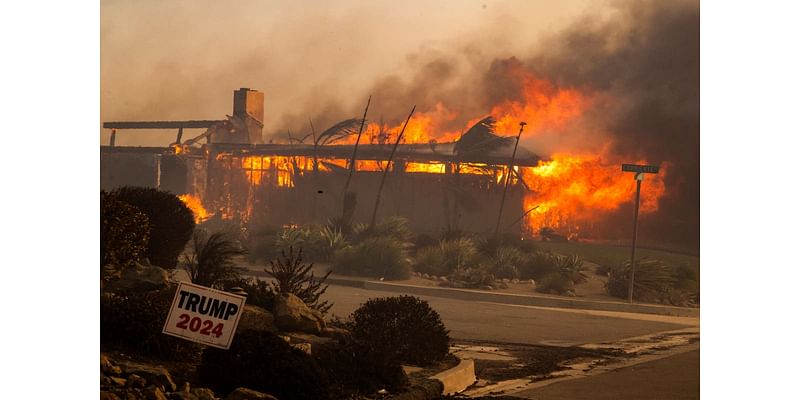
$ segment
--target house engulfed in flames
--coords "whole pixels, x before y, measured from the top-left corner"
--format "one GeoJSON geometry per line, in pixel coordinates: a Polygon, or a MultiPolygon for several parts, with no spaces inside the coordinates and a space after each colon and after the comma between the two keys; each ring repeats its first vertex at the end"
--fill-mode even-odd
{"type": "MultiPolygon", "coordinates": [[[[387,162],[394,144],[387,140],[376,143],[362,140],[357,149],[354,173],[348,191],[354,194],[345,202],[344,192],[355,144],[334,144],[336,137],[353,136],[349,142],[355,143],[355,136],[344,125],[353,126],[346,121],[316,137],[315,144],[264,144],[262,138],[264,114],[263,92],[242,88],[234,92],[233,114],[224,120],[181,121],[107,122],[102,126],[112,130],[109,146],[101,146],[101,188],[107,190],[126,185],[152,187],[178,194],[194,212],[199,222],[210,217],[276,226],[322,223],[349,213],[351,222],[369,222],[384,169],[389,169],[377,214],[378,220],[393,216],[403,216],[409,220],[411,228],[419,232],[437,233],[451,228],[483,233],[494,229],[514,141],[489,134],[491,120],[482,121],[457,141],[445,143],[399,144],[391,162],[387,162]],[[124,147],[115,145],[117,131],[126,129],[178,129],[176,141],[167,147],[124,147]],[[183,141],[183,130],[206,129],[200,136],[183,141]]],[[[522,233],[531,228],[524,221],[527,186],[519,170],[538,165],[540,157],[520,146],[517,151],[506,197],[501,229],[522,233]]]]}

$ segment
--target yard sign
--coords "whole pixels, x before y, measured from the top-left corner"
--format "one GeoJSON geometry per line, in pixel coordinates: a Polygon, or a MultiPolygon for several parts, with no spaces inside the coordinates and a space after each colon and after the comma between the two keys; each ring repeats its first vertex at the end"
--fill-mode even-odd
{"type": "Polygon", "coordinates": [[[241,296],[214,289],[185,282],[180,282],[173,301],[162,333],[206,345],[228,350],[230,346],[242,312],[246,298],[241,296]]]}

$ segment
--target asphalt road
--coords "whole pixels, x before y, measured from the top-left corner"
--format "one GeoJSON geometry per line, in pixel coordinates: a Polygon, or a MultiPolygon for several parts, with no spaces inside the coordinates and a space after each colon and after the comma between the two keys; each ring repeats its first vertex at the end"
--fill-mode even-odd
{"type": "MultiPolygon", "coordinates": [[[[445,325],[451,332],[451,338],[458,339],[486,340],[491,342],[560,345],[568,346],[619,340],[624,338],[677,329],[686,328],[685,319],[664,317],[659,318],[643,315],[639,318],[626,313],[624,318],[610,316],[616,313],[578,310],[566,310],[519,306],[442,298],[419,296],[427,301],[441,316],[445,325]]],[[[344,318],[370,298],[378,297],[397,296],[397,293],[385,292],[330,285],[323,298],[334,303],[330,313],[344,318]]]]}
{"type": "Polygon", "coordinates": [[[531,399],[554,400],[579,400],[583,399],[602,400],[650,399],[657,400],[691,400],[700,398],[700,351],[696,350],[665,358],[622,368],[598,375],[556,383],[540,388],[513,394],[513,396],[531,399]]]}

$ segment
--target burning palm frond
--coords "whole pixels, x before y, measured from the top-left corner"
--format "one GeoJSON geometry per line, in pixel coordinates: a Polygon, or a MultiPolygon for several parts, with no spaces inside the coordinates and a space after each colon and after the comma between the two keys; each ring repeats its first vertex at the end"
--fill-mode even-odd
{"type": "Polygon", "coordinates": [[[346,120],[340,121],[324,131],[317,138],[317,145],[324,145],[331,144],[348,137],[357,134],[361,119],[352,118],[346,120]]]}
{"type": "Polygon", "coordinates": [[[492,116],[488,116],[471,127],[456,143],[454,148],[454,152],[459,155],[473,155],[478,154],[485,155],[507,145],[514,140],[510,137],[502,137],[495,134],[495,120],[492,116]]]}

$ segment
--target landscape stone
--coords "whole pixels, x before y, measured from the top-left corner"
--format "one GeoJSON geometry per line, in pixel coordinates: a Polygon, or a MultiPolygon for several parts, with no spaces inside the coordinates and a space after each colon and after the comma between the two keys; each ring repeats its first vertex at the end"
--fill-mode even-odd
{"type": "Polygon", "coordinates": [[[196,389],[192,389],[191,393],[195,396],[196,396],[197,400],[217,400],[217,398],[212,390],[211,390],[207,388],[194,388],[196,389]]]}
{"type": "Polygon", "coordinates": [[[279,400],[276,398],[268,394],[245,388],[240,387],[235,390],[228,395],[224,400],[279,400]]]}
{"type": "Polygon", "coordinates": [[[154,290],[163,288],[170,284],[169,274],[165,269],[155,266],[144,265],[137,263],[132,267],[125,269],[122,273],[120,278],[109,283],[108,289],[112,291],[123,289],[127,290],[144,291],[154,290]]]}
{"type": "Polygon", "coordinates": [[[161,389],[155,386],[151,385],[144,390],[144,394],[147,400],[169,400],[161,389]]]}
{"type": "MultiPolygon", "coordinates": [[[[143,378],[152,383],[163,386],[167,391],[171,392],[176,390],[176,385],[168,371],[164,368],[159,366],[153,366],[127,361],[122,361],[118,363],[124,374],[134,374],[143,378]]],[[[131,378],[129,375],[128,377],[129,381],[131,378]]]]}
{"type": "Polygon", "coordinates": [[[278,331],[274,316],[266,309],[253,305],[245,305],[237,328],[238,331],[250,330],[257,331],[264,331],[274,333],[278,331]]]}
{"type": "Polygon", "coordinates": [[[297,331],[316,334],[322,333],[325,327],[324,319],[319,312],[310,308],[299,298],[293,294],[289,293],[277,297],[275,302],[274,311],[275,322],[278,328],[283,331],[297,331]]]}
{"type": "Polygon", "coordinates": [[[111,392],[107,391],[102,391],[101,389],[100,394],[100,400],[121,400],[121,398],[115,394],[111,392]]]}

